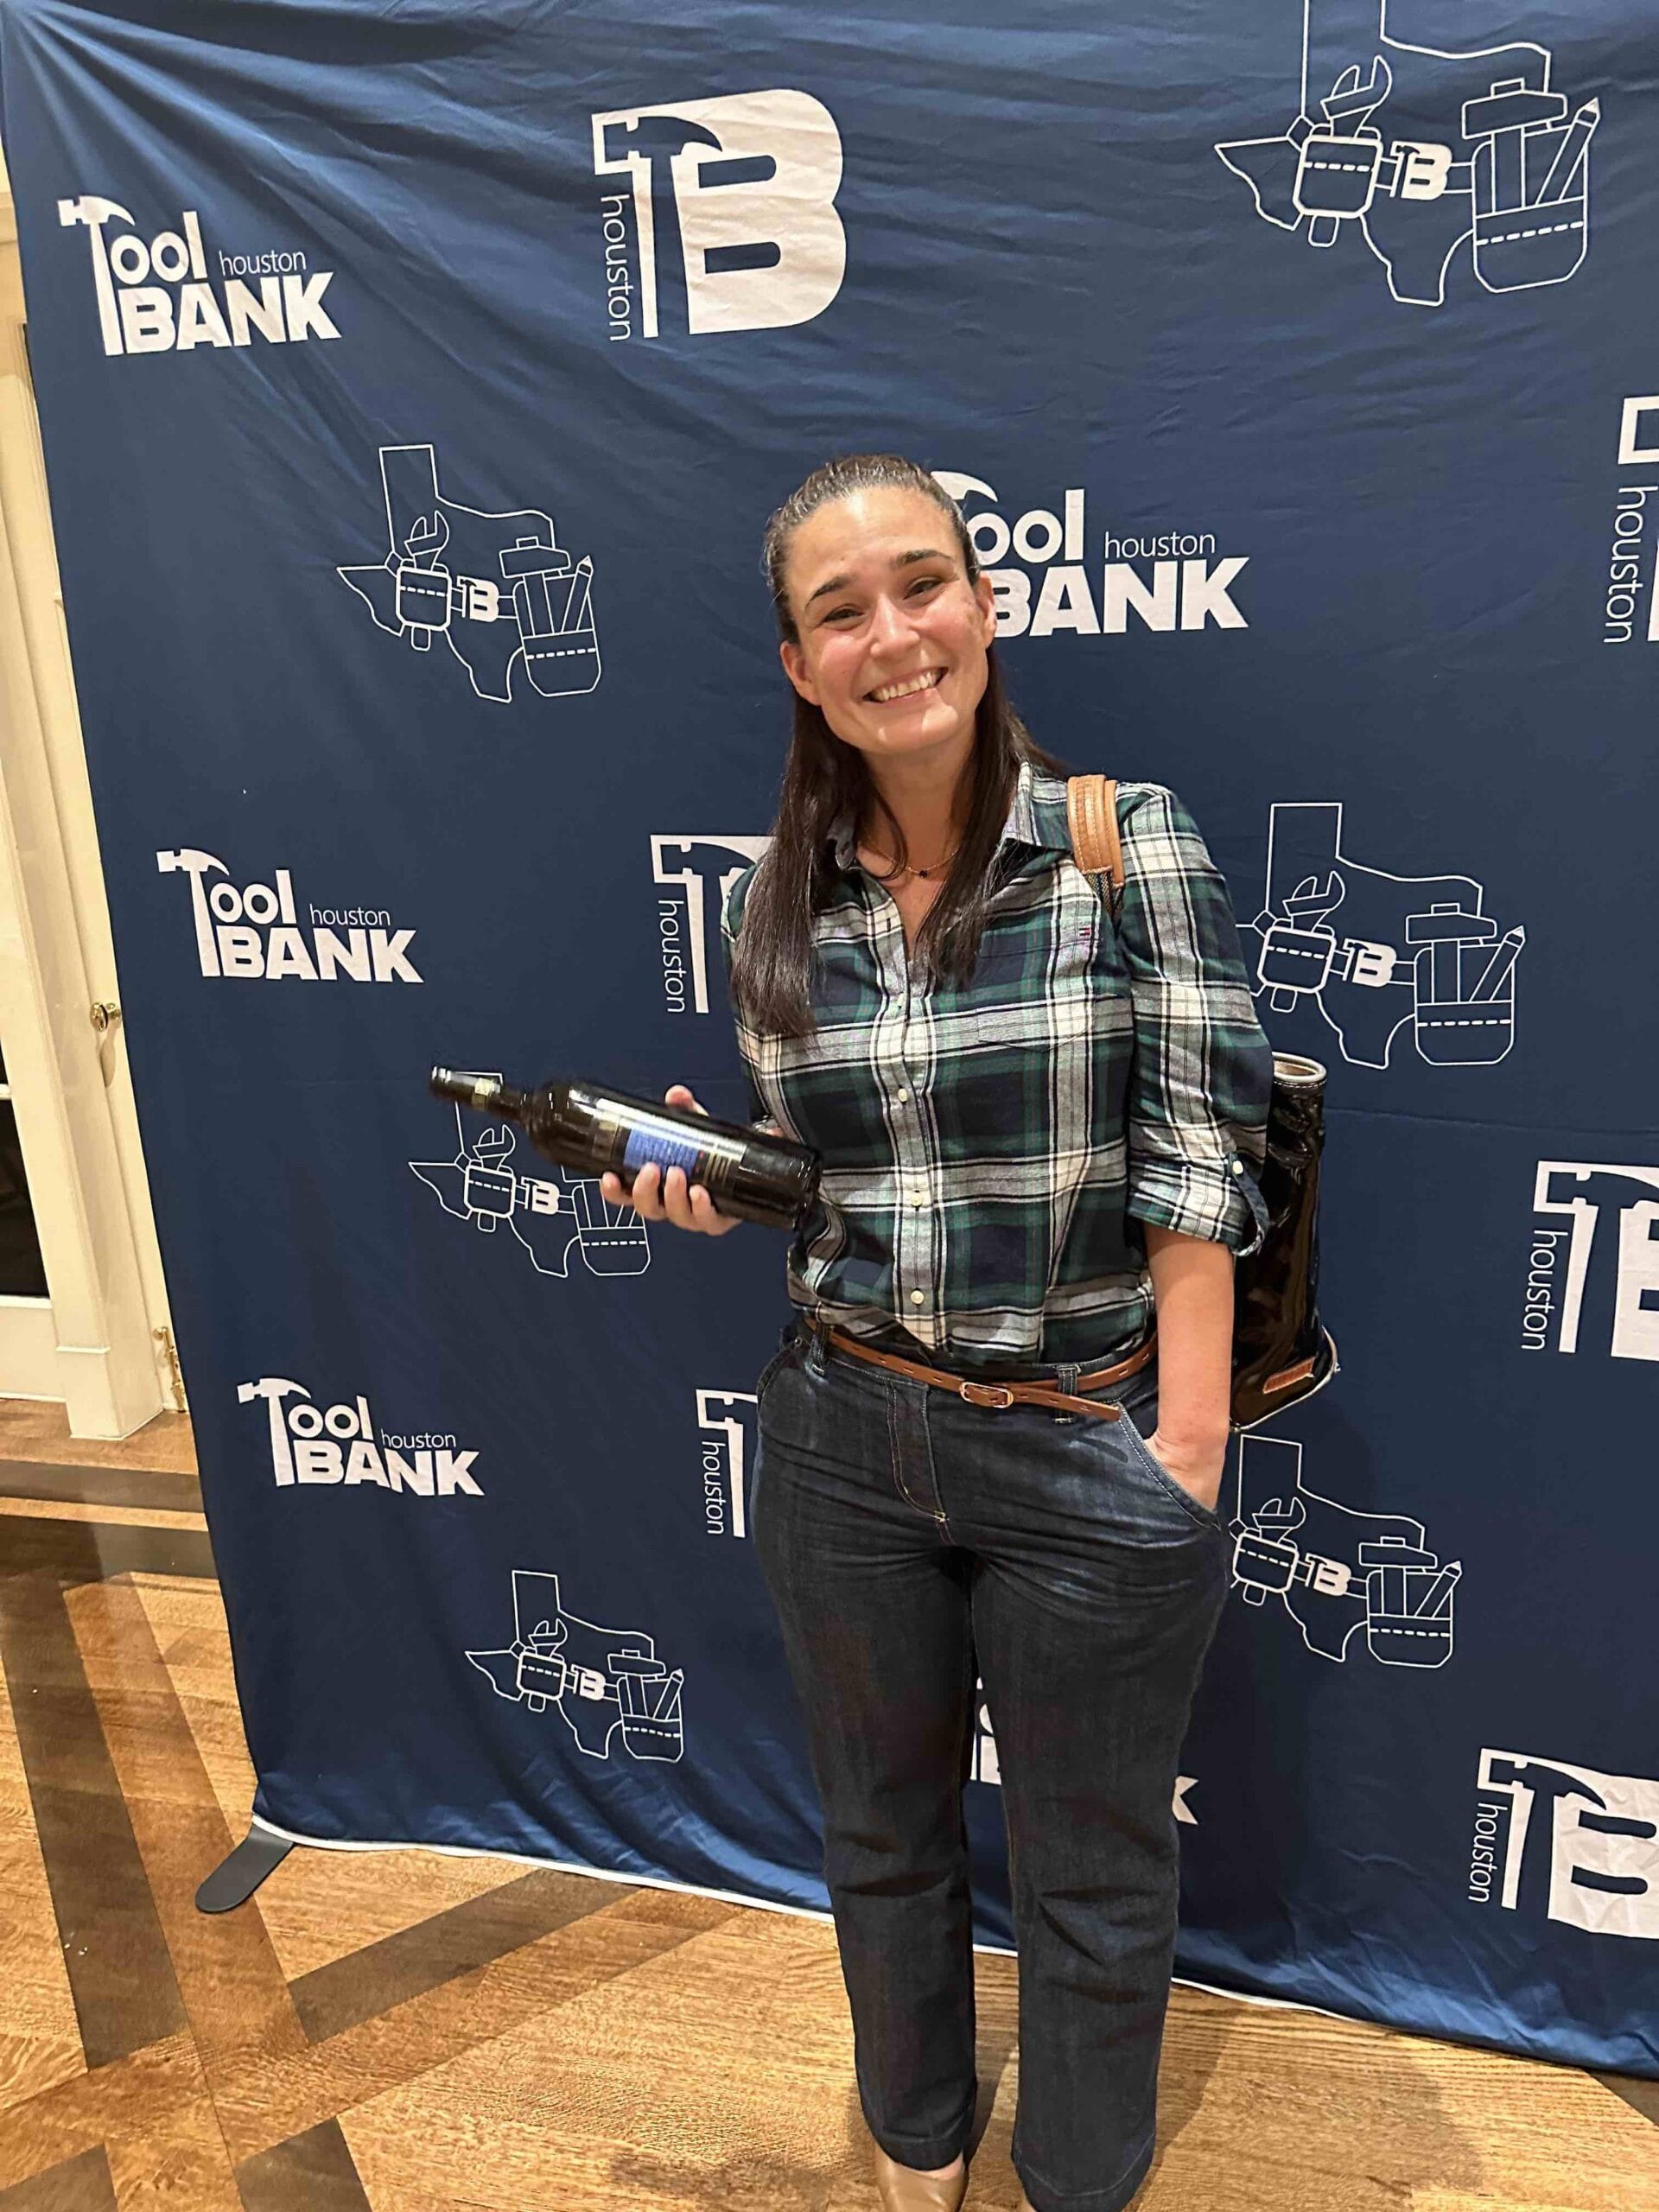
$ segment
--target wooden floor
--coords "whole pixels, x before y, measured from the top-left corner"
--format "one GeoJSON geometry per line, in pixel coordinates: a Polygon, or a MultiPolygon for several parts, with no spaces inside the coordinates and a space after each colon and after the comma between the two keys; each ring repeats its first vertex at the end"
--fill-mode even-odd
{"type": "MultiPolygon", "coordinates": [[[[845,2006],[829,1930],[813,1921],[497,1861],[296,1851],[244,1910],[210,1920],[194,1910],[194,1887],[245,1830],[251,1786],[184,1421],[174,1416],[117,1448],[75,1444],[52,1408],[0,1408],[0,2212],[876,2212],[852,2079],[845,2006]]],[[[1137,2212],[1659,2212],[1659,2088],[1178,1990],[1166,2045],[1159,2161],[1137,2212]]],[[[1007,2150],[1017,2076],[1012,1961],[980,1961],[984,2123],[969,2207],[1012,2208],[1019,2197],[1007,2150]]]]}

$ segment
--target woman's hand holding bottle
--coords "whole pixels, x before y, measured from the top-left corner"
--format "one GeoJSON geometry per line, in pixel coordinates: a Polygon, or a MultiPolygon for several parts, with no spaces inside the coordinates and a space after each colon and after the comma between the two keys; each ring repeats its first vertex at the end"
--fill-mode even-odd
{"type": "MultiPolygon", "coordinates": [[[[645,1221],[666,1222],[681,1229],[719,1236],[740,1225],[735,1218],[718,1212],[706,1188],[699,1184],[688,1189],[685,1169],[676,1165],[665,1171],[652,1161],[635,1171],[631,1190],[626,1192],[617,1173],[608,1171],[600,1179],[602,1195],[609,1204],[631,1205],[645,1221]]],[[[707,1114],[687,1086],[677,1084],[665,1092],[664,1104],[688,1109],[707,1117],[707,1114]]]]}

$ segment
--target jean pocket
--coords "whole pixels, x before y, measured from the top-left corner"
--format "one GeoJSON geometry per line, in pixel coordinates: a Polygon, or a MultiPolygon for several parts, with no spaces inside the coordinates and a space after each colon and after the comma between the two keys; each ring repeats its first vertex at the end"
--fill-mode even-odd
{"type": "Polygon", "coordinates": [[[780,1348],[766,1364],[755,1383],[753,1394],[758,1406],[769,1386],[785,1365],[791,1362],[801,1348],[800,1339],[791,1326],[786,1331],[780,1348]]]}
{"type": "Polygon", "coordinates": [[[1225,1526],[1219,1510],[1205,1506],[1165,1468],[1154,1453],[1133,1420],[1126,1413],[1118,1425],[1134,1461],[1150,1477],[1165,1494],[1175,1500],[1202,1529],[1222,1530],[1225,1526]]]}

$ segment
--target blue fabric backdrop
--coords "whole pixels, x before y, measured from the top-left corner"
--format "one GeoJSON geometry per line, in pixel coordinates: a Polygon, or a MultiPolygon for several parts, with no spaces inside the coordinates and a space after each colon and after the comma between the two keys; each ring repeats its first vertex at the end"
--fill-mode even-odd
{"type": "MultiPolygon", "coordinates": [[[[865,7],[822,21],[776,0],[721,5],[11,0],[0,56],[54,513],[147,1151],[264,1818],[302,1837],[468,1845],[817,1907],[816,1807],[778,1638],[745,1535],[756,1378],[783,1318],[781,1241],[647,1235],[581,1182],[426,1096],[428,1064],[695,1086],[716,1111],[743,1112],[718,950],[716,899],[766,834],[788,725],[755,556],[768,508],[827,453],[881,445],[916,454],[961,495],[997,588],[1010,686],[1040,741],[1078,767],[1169,782],[1192,804],[1229,876],[1272,1039],[1330,1065],[1326,1294],[1344,1371],[1320,1398],[1244,1443],[1228,1471],[1238,1575],[1183,1764],[1184,1970],[1206,1980],[1565,2059],[1659,2073],[1649,1986],[1659,1932],[1659,1763],[1651,1675],[1659,1257],[1651,919],[1659,439],[1654,22],[1628,0],[1260,0],[865,7]]],[[[970,1796],[988,1940],[1007,1940],[995,1741],[982,1732],[970,1796]]]]}

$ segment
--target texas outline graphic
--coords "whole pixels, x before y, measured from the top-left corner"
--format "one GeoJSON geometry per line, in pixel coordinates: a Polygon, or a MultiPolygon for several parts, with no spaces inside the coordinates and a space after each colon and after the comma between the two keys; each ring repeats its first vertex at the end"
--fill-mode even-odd
{"type": "Polygon", "coordinates": [[[1343,851],[1344,807],[1334,802],[1284,802],[1271,805],[1263,909],[1239,931],[1253,989],[1273,1013],[1285,1014],[1310,1001],[1351,1065],[1387,1069],[1396,1035],[1408,1026],[1418,1056],[1433,1065],[1486,1066],[1505,1058],[1514,1045],[1516,975],[1527,932],[1518,925],[1500,936],[1497,921],[1483,912],[1484,891],[1475,879],[1460,875],[1409,877],[1358,864],[1343,851]]]}
{"type": "Polygon", "coordinates": [[[454,1105],[456,1151],[445,1160],[409,1161],[411,1173],[435,1195],[444,1211],[489,1236],[501,1225],[525,1251],[537,1274],[568,1280],[572,1247],[579,1247],[588,1271],[602,1276],[643,1274],[652,1260],[647,1224],[626,1205],[613,1205],[604,1199],[597,1178],[576,1178],[569,1182],[518,1173],[512,1160],[518,1137],[511,1127],[488,1122],[468,1135],[460,1104],[454,1105]]]}
{"type": "Polygon", "coordinates": [[[592,691],[602,673],[591,606],[592,561],[585,556],[575,563],[558,544],[553,518],[541,509],[487,512],[445,499],[439,492],[435,448],[430,445],[385,446],[379,449],[388,550],[378,563],[340,566],[336,573],[365,603],[377,626],[424,654],[439,638],[466,671],[477,696],[503,703],[531,692],[548,698],[592,691]]]}
{"type": "Polygon", "coordinates": [[[524,1703],[533,1714],[555,1706],[583,1754],[608,1760],[619,1729],[624,1750],[639,1760],[675,1763],[683,1756],[683,1669],[670,1671],[657,1656],[654,1639],[644,1631],[607,1628],[568,1612],[562,1607],[558,1574],[516,1569],[512,1573],[514,1637],[508,1648],[467,1651],[466,1656],[505,1700],[524,1703]]]}
{"type": "Polygon", "coordinates": [[[1382,267],[1395,300],[1430,308],[1444,305],[1448,270],[1467,240],[1478,283],[1494,294],[1563,283],[1573,275],[1587,252],[1590,148],[1602,113],[1594,98],[1575,108],[1551,86],[1551,53],[1530,40],[1469,48],[1442,40],[1414,42],[1390,35],[1390,16],[1426,33],[1435,25],[1465,30],[1465,10],[1449,15],[1445,0],[1390,8],[1389,0],[1302,0],[1300,103],[1287,126],[1275,136],[1216,143],[1219,159],[1249,188],[1258,215],[1321,250],[1335,245],[1344,230],[1355,230],[1382,267]]]}
{"type": "Polygon", "coordinates": [[[1233,1574],[1246,1603],[1257,1608],[1276,1595],[1312,1653],[1340,1664],[1350,1656],[1352,1639],[1363,1630],[1370,1655],[1383,1665],[1436,1669],[1452,1657],[1455,1593],[1464,1572],[1460,1561],[1443,1562],[1427,1545],[1425,1523],[1413,1516],[1361,1511],[1308,1489],[1302,1478],[1303,1446],[1291,1440],[1247,1434],[1240,1441],[1233,1574]]]}

